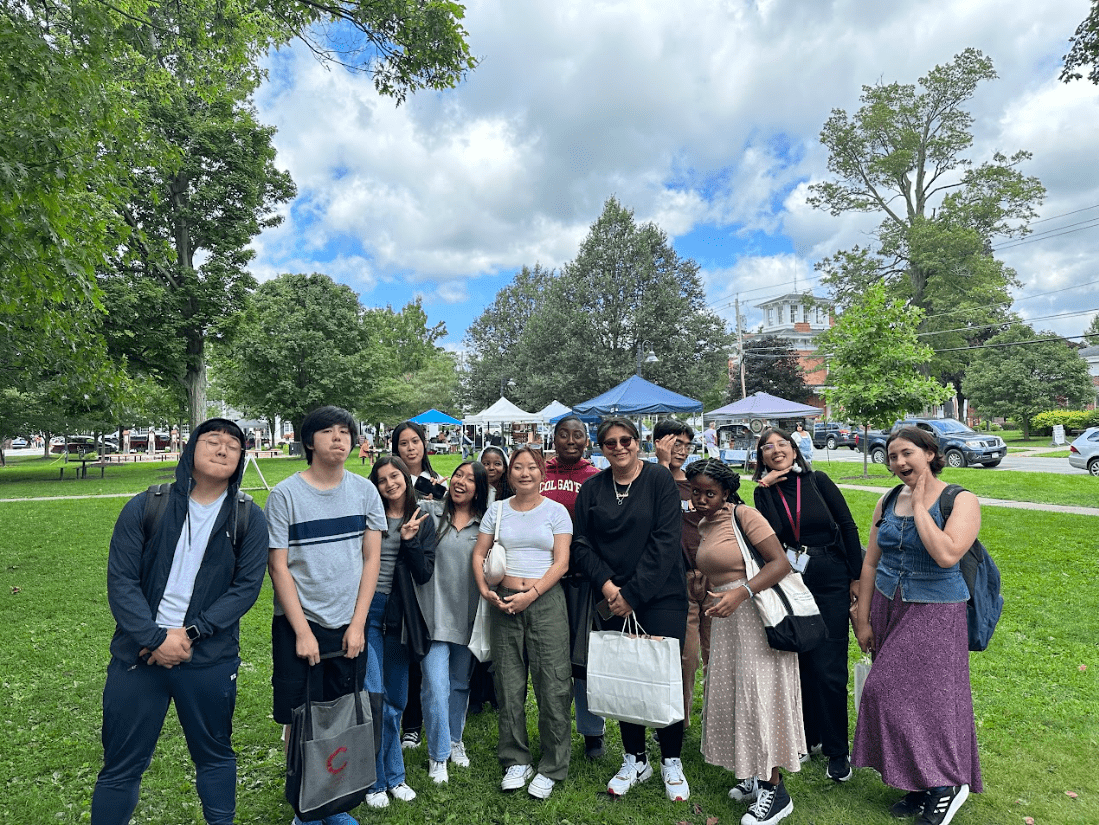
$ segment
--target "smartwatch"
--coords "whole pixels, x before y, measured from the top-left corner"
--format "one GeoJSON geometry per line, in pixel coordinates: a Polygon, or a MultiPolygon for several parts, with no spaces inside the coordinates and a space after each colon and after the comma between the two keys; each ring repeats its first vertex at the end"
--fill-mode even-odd
{"type": "Polygon", "coordinates": [[[189,641],[194,642],[199,641],[201,634],[196,625],[192,625],[185,628],[186,635],[189,641]]]}

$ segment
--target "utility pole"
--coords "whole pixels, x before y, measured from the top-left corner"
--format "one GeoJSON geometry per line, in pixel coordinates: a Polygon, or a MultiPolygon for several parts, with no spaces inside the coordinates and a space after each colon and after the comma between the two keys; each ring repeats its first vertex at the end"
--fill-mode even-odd
{"type": "Polygon", "coordinates": [[[742,331],[741,316],[739,308],[739,295],[736,296],[735,303],[735,310],[737,326],[737,337],[740,365],[739,363],[740,380],[742,392],[742,398],[746,397],[745,367],[744,363],[745,357],[742,331]]]}

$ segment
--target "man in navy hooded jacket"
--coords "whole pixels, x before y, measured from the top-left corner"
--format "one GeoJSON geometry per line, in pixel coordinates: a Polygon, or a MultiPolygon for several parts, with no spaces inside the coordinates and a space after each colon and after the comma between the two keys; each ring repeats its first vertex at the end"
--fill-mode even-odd
{"type": "Polygon", "coordinates": [[[91,814],[92,825],[126,825],[136,807],[142,775],[150,763],[170,702],[174,702],[196,771],[196,783],[207,824],[231,825],[235,812],[236,757],[230,740],[239,666],[239,620],[257,600],[266,568],[268,536],[263,510],[249,501],[248,529],[235,550],[231,538],[236,516],[235,498],[245,466],[245,435],[232,421],[214,418],[196,428],[181,457],[162,517],[147,537],[145,533],[146,492],[126,503],[113,530],[107,568],[108,601],[116,622],[103,697],[103,729],[104,763],[94,790],[91,814]]]}

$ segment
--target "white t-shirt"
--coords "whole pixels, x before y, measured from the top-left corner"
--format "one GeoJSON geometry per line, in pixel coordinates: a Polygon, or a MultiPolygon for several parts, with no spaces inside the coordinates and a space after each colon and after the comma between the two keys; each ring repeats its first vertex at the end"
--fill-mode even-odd
{"type": "Polygon", "coordinates": [[[178,628],[183,626],[196,579],[207,547],[216,518],[228,492],[224,491],[215,501],[209,504],[201,504],[188,498],[188,514],[175,549],[172,564],[163,595],[158,607],[156,621],[159,626],[165,628],[178,628]]]}
{"type": "MultiPolygon", "coordinates": [[[[499,542],[506,548],[506,575],[521,578],[540,578],[552,566],[554,537],[561,534],[573,535],[572,519],[564,505],[543,496],[543,501],[530,511],[515,511],[512,506],[514,497],[502,501],[502,517],[499,542]]],[[[498,505],[494,503],[483,518],[479,529],[480,533],[494,534],[498,505]]]]}

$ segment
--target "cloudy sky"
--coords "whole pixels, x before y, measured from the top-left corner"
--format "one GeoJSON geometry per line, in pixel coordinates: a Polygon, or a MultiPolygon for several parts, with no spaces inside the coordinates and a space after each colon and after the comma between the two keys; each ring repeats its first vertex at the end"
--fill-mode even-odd
{"type": "Polygon", "coordinates": [[[1099,306],[1099,88],[1082,80],[1066,85],[1056,80],[1069,38],[1090,7],[1087,0],[1011,4],[998,0],[705,0],[602,2],[595,0],[468,0],[465,24],[480,67],[456,90],[416,94],[400,107],[374,93],[370,79],[320,65],[304,47],[285,49],[271,60],[271,79],[257,97],[261,120],[276,126],[279,163],[291,172],[299,190],[282,226],[259,236],[253,271],[262,280],[281,272],[324,272],[358,290],[365,305],[401,305],[420,294],[432,322],[446,321],[449,347],[459,347],[466,328],[522,265],[556,267],[570,260],[609,196],[665,229],[678,252],[700,263],[713,309],[732,321],[732,299],[739,294],[751,329],[763,320],[754,304],[793,289],[820,288],[812,264],[861,240],[881,219],[866,215],[834,218],[805,204],[806,186],[827,176],[827,156],[817,137],[832,108],[856,110],[862,84],[911,82],[971,45],[992,58],[1000,79],[981,85],[969,108],[976,119],[974,160],[1026,148],[1035,155],[1023,171],[1039,177],[1048,190],[1032,237],[1020,245],[1003,242],[1000,256],[1016,269],[1023,284],[1014,308],[1038,328],[1079,336],[1099,306]]]}

